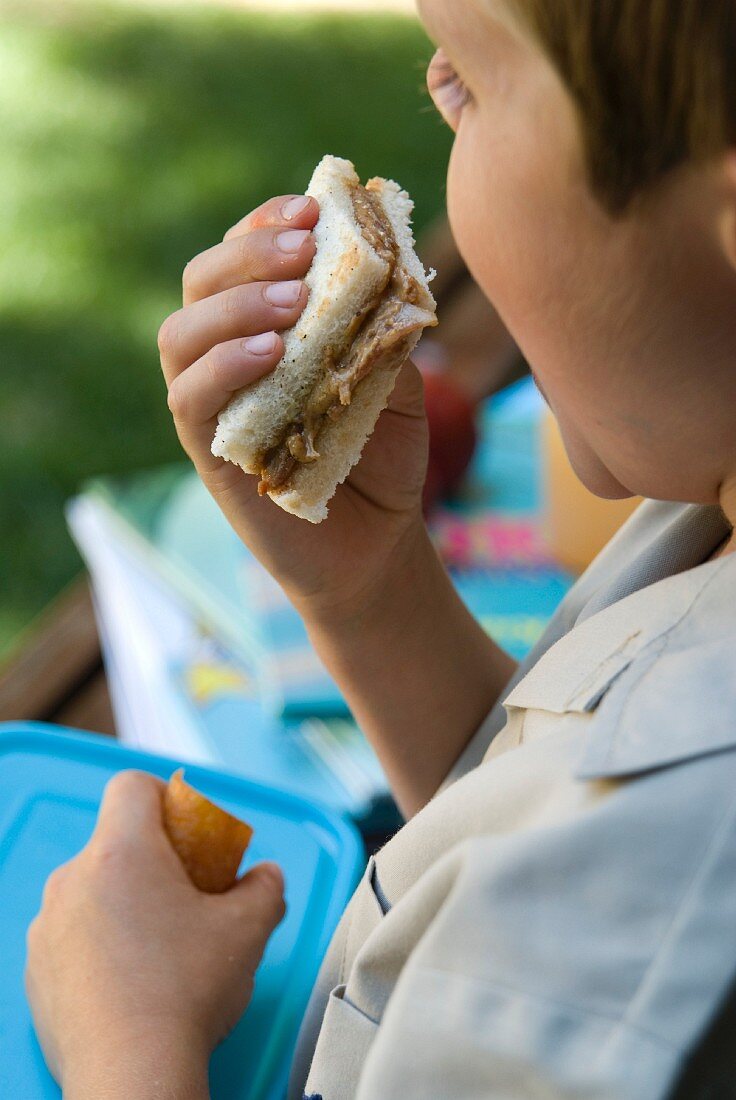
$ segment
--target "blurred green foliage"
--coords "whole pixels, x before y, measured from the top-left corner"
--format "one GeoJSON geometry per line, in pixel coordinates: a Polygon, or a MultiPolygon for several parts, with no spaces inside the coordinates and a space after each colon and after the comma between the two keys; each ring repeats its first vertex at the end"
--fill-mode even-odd
{"type": "Polygon", "coordinates": [[[433,112],[424,87],[424,70],[433,48],[417,23],[399,16],[263,15],[207,6],[143,8],[61,0],[30,0],[5,6],[0,21],[0,353],[0,654],[18,631],[82,566],[64,525],[63,503],[87,476],[145,468],[183,457],[168,413],[156,349],[157,326],[180,302],[180,273],[189,258],[220,239],[228,226],[272,194],[304,191],[317,160],[327,152],[353,159],[362,178],[375,174],[397,178],[415,197],[417,232],[444,207],[444,176],[452,137],[433,112]]]}

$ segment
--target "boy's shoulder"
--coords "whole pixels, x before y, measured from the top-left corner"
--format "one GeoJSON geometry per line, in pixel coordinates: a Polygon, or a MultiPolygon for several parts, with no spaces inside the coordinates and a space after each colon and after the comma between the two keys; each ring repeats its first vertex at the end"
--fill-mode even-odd
{"type": "Polygon", "coordinates": [[[647,709],[648,723],[642,739],[650,758],[670,758],[704,750],[709,735],[716,737],[724,714],[733,714],[736,703],[736,555],[699,565],[724,537],[725,520],[718,507],[646,500],[632,515],[565,596],[539,642],[522,663],[440,787],[441,793],[494,752],[512,708],[594,716],[595,733],[586,739],[586,750],[579,764],[578,778],[593,778],[596,772],[625,775],[646,762],[624,736],[609,755],[619,721],[624,729],[640,704],[647,709]],[[684,736],[675,741],[675,728],[684,736]],[[671,678],[677,691],[668,687],[671,678]]]}
{"type": "Polygon", "coordinates": [[[661,612],[649,637],[644,629],[628,654],[621,654],[621,668],[616,667],[617,653],[611,657],[614,662],[610,683],[603,684],[597,720],[576,774],[580,778],[611,777],[635,773],[736,748],[736,555],[691,570],[686,576],[668,578],[672,583],[660,585],[661,612]]]}
{"type": "MultiPolygon", "coordinates": [[[[736,554],[670,575],[634,591],[576,623],[539,657],[504,699],[505,710],[519,709],[588,715],[590,719],[583,755],[576,768],[576,778],[589,779],[622,776],[736,746],[736,554]]],[[[692,521],[696,513],[658,509],[659,521],[692,521]]]]}

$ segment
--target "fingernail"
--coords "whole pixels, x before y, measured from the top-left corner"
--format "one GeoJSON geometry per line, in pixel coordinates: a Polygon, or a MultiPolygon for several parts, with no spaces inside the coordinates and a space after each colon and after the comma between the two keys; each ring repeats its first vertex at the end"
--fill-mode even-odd
{"type": "Polygon", "coordinates": [[[298,300],[301,292],[302,283],[299,281],[290,281],[286,282],[277,282],[267,285],[264,291],[265,298],[273,305],[281,307],[293,307],[298,300]]]}
{"type": "Polygon", "coordinates": [[[277,247],[283,252],[293,254],[299,251],[304,242],[310,235],[310,230],[289,230],[279,234],[276,238],[277,247]]]}
{"type": "Polygon", "coordinates": [[[275,350],[278,338],[276,333],[273,331],[256,335],[243,340],[243,346],[246,351],[252,354],[259,355],[264,355],[272,353],[275,350]]]}
{"type": "Polygon", "coordinates": [[[304,211],[311,201],[309,196],[298,196],[289,200],[282,206],[281,213],[285,220],[289,221],[296,217],[304,211]]]}

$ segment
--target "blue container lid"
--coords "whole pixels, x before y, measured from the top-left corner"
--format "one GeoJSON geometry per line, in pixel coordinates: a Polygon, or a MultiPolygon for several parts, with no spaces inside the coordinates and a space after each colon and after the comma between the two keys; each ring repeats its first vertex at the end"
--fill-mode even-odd
{"type": "MultiPolygon", "coordinates": [[[[298,1027],[326,946],[359,876],[365,857],[359,834],[349,822],[298,797],[197,766],[186,766],[186,778],[200,791],[254,826],[254,838],[244,860],[244,868],[263,859],[276,860],[285,872],[287,915],[270,940],[257,976],[255,994],[241,1022],[212,1058],[210,1080],[213,1100],[283,1100],[298,1027]]],[[[36,723],[0,725],[0,938],[4,962],[0,996],[0,1096],[21,1100],[58,1100],[61,1093],[46,1069],[33,1029],[23,985],[26,929],[40,907],[43,885],[52,870],[75,855],[90,837],[106,781],[117,771],[135,767],[167,779],[177,765],[169,759],[133,751],[99,735],[82,734],[36,723]]]]}

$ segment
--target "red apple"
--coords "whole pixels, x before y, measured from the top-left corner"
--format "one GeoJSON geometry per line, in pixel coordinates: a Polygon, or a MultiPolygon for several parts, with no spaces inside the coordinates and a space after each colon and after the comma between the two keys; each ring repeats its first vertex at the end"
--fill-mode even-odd
{"type": "Polygon", "coordinates": [[[423,374],[425,403],[429,429],[429,464],[423,499],[425,513],[443,497],[456,488],[472,459],[477,442],[477,432],[475,418],[475,408],[471,400],[449,375],[427,371],[423,374]]]}

